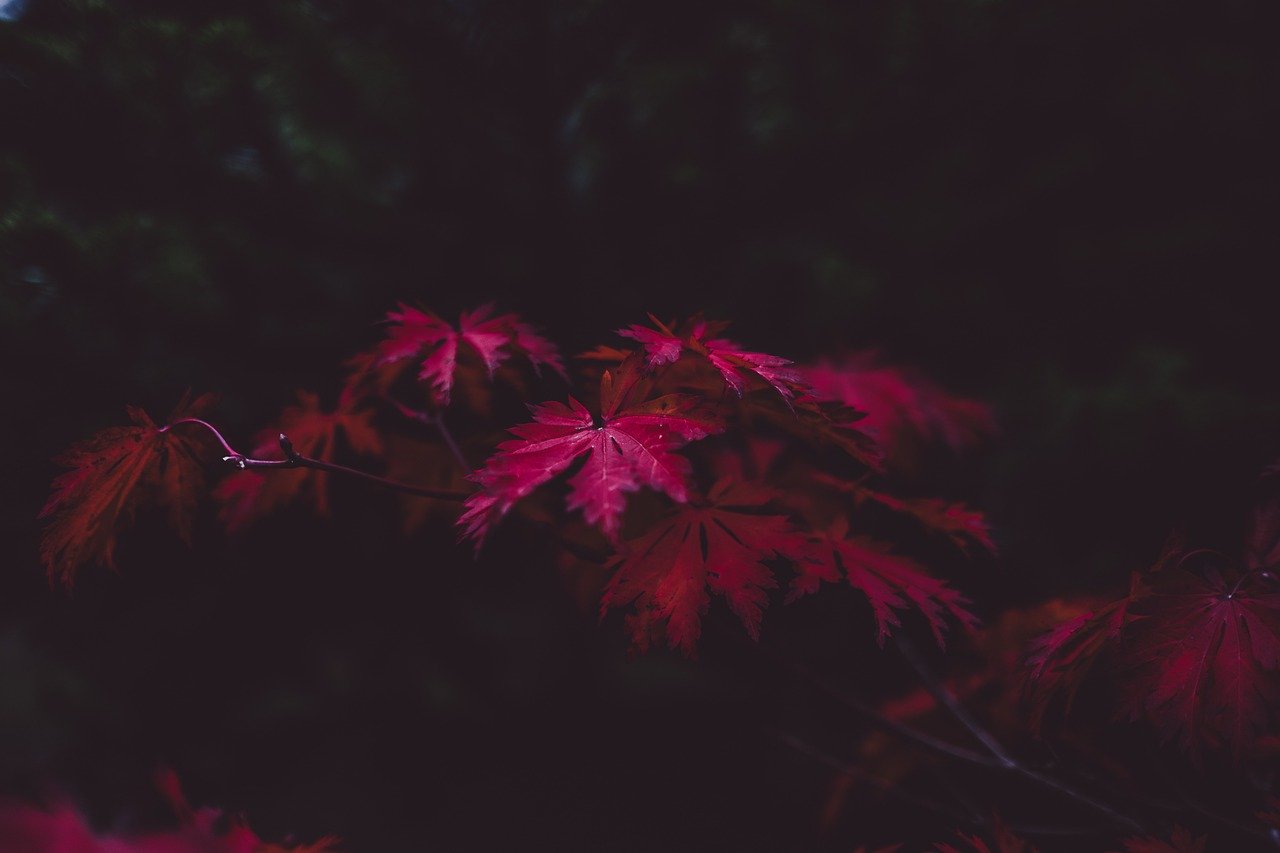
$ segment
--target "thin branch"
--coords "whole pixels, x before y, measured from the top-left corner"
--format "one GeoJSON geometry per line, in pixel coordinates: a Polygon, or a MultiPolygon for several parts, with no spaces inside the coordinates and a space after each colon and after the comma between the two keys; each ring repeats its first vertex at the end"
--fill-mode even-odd
{"type": "Polygon", "coordinates": [[[899,632],[892,637],[902,655],[916,672],[925,688],[941,706],[945,707],[950,714],[1006,768],[1014,768],[1019,764],[1004,748],[994,736],[978,723],[960,703],[956,696],[934,675],[913,645],[903,634],[899,632]]]}
{"type": "Polygon", "coordinates": [[[172,423],[159,428],[159,432],[164,433],[177,426],[188,424],[192,424],[200,426],[204,428],[210,432],[229,456],[237,456],[241,455],[231,447],[219,430],[211,424],[201,419],[195,418],[184,418],[175,421],[172,423]]]}
{"type": "Polygon", "coordinates": [[[796,736],[786,732],[778,732],[777,736],[788,747],[848,777],[864,783],[898,800],[920,808],[957,823],[979,826],[983,823],[981,819],[966,814],[934,800],[916,795],[889,780],[872,774],[853,764],[829,755],[796,736]]]}
{"type": "Polygon", "coordinates": [[[1280,847],[1280,839],[1274,831],[1270,831],[1257,826],[1252,826],[1225,815],[1221,814],[1210,809],[1197,800],[1183,792],[1183,798],[1186,806],[1204,817],[1217,822],[1242,834],[1267,841],[1274,847],[1280,847]]]}
{"type": "Polygon", "coordinates": [[[189,424],[202,427],[211,433],[226,453],[222,461],[241,469],[289,469],[306,468],[355,477],[394,491],[441,500],[462,501],[469,497],[468,493],[445,490],[423,488],[334,463],[301,455],[297,453],[288,437],[281,432],[279,442],[286,458],[279,460],[269,460],[252,458],[235,450],[216,427],[202,419],[186,418],[160,428],[163,433],[174,427],[189,424]]]}
{"type": "Polygon", "coordinates": [[[447,427],[443,419],[442,411],[435,416],[434,423],[446,445],[447,445],[464,474],[470,474],[472,469],[454,438],[451,432],[447,427]]]}
{"type": "Polygon", "coordinates": [[[279,460],[266,460],[250,458],[233,453],[222,460],[241,469],[287,469],[306,468],[355,477],[391,490],[413,495],[441,500],[462,501],[469,497],[467,493],[448,490],[423,488],[334,463],[305,456],[297,453],[287,435],[280,433],[279,442],[286,459],[279,460]]]}
{"type": "Polygon", "coordinates": [[[1039,784],[1108,817],[1117,824],[1139,833],[1145,832],[1146,828],[1138,821],[1097,799],[1056,778],[1026,766],[1012,756],[994,736],[972,717],[927,665],[908,640],[898,634],[894,639],[903,656],[915,671],[925,687],[948,712],[980,742],[984,745],[1002,768],[1039,784]]]}
{"type": "Polygon", "coordinates": [[[444,422],[442,413],[432,414],[428,412],[410,408],[387,394],[382,397],[405,417],[436,429],[453,456],[463,474],[469,474],[473,469],[450,431],[444,422]]]}
{"type": "Polygon", "coordinates": [[[934,752],[978,766],[1001,768],[1006,766],[997,759],[928,734],[920,730],[884,715],[870,704],[835,687],[807,667],[782,656],[762,643],[756,646],[766,657],[803,677],[823,693],[861,716],[874,726],[934,752]]]}
{"type": "MultiPolygon", "coordinates": [[[[990,819],[981,814],[961,812],[935,800],[917,795],[888,780],[870,773],[853,764],[826,753],[794,735],[778,731],[777,735],[784,744],[845,776],[867,784],[892,797],[958,823],[981,829],[991,829],[993,824],[990,819]]],[[[1028,825],[1022,824],[1005,824],[1005,828],[1018,835],[1068,837],[1095,835],[1102,830],[1085,827],[1028,825]]]]}

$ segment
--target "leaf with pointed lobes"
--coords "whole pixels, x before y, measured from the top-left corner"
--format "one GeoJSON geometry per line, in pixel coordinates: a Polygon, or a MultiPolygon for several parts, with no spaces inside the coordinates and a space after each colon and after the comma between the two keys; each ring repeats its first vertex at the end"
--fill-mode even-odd
{"type": "Polygon", "coordinates": [[[545,365],[565,377],[565,370],[556,346],[538,333],[536,329],[512,313],[494,316],[492,304],[461,314],[457,328],[436,315],[401,303],[398,311],[389,312],[387,318],[391,325],[386,339],[375,348],[373,356],[363,368],[367,370],[413,358],[421,358],[418,378],[429,384],[436,403],[444,407],[449,404],[463,344],[481,361],[491,380],[498,368],[513,352],[524,355],[538,374],[545,365]]]}
{"type": "Polygon", "coordinates": [[[706,359],[719,373],[726,385],[740,397],[751,381],[760,381],[770,386],[788,402],[805,390],[800,375],[790,360],[762,353],[749,351],[727,338],[718,337],[729,324],[696,318],[683,324],[678,331],[649,314],[655,328],[634,324],[616,333],[636,341],[644,347],[647,365],[651,368],[674,363],[687,351],[706,359]]]}
{"type": "Polygon", "coordinates": [[[801,368],[801,379],[809,385],[814,396],[840,402],[868,414],[860,426],[879,441],[890,457],[896,457],[905,445],[940,441],[957,451],[969,448],[996,430],[994,417],[989,407],[978,401],[951,395],[914,371],[882,364],[875,353],[860,353],[837,362],[827,361],[801,368]]]}
{"type": "Polygon", "coordinates": [[[947,537],[962,552],[968,553],[972,544],[977,544],[989,553],[998,553],[984,514],[979,511],[971,510],[961,503],[955,503],[935,498],[901,498],[852,482],[826,474],[819,474],[815,479],[853,496],[857,502],[871,501],[895,512],[910,516],[926,529],[947,537]]]}
{"type": "Polygon", "coordinates": [[[665,629],[668,646],[692,657],[700,634],[701,619],[709,607],[711,592],[723,596],[753,639],[758,639],[763,611],[768,602],[767,591],[777,586],[773,572],[764,562],[795,548],[797,535],[785,517],[760,511],[773,495],[768,489],[722,478],[712,488],[705,499],[678,508],[642,535],[623,544],[607,567],[615,572],[601,597],[600,614],[602,619],[609,609],[634,606],[636,613],[627,619],[634,646],[641,651],[648,649],[651,631],[665,629]]]}
{"type": "MultiPolygon", "coordinates": [[[[53,480],[50,496],[39,517],[49,520],[40,545],[40,554],[50,581],[58,580],[70,588],[80,567],[97,562],[113,569],[117,534],[132,524],[139,507],[150,505],[166,507],[170,525],[185,542],[189,540],[195,506],[204,489],[202,450],[208,447],[208,435],[198,424],[182,425],[175,429],[158,426],[144,410],[131,406],[126,408],[132,426],[106,428],[62,454],[55,461],[71,469],[53,480]]],[[[193,400],[184,397],[169,418],[170,423],[204,414],[213,406],[213,395],[204,395],[193,400]]]]}
{"type": "Polygon", "coordinates": [[[1135,837],[1124,840],[1126,853],[1205,853],[1208,836],[1194,837],[1188,829],[1176,824],[1168,839],[1152,837],[1135,837]]]}
{"type": "Polygon", "coordinates": [[[1151,575],[1152,592],[1134,603],[1132,609],[1137,618],[1127,660],[1137,671],[1129,708],[1134,716],[1147,715],[1168,739],[1174,739],[1195,757],[1203,746],[1229,746],[1237,760],[1260,732],[1273,721],[1280,693],[1276,670],[1280,667],[1280,584],[1269,572],[1239,572],[1210,562],[1192,570],[1185,559],[1174,568],[1151,575]]]}
{"type": "Polygon", "coordinates": [[[598,425],[586,407],[570,396],[568,405],[553,402],[531,407],[534,420],[509,430],[516,438],[503,442],[472,479],[482,488],[466,502],[466,510],[459,520],[464,536],[481,544],[490,527],[520,499],[565,470],[585,454],[585,465],[569,480],[568,510],[581,509],[588,524],[597,525],[612,542],[617,540],[627,494],[648,486],[683,504],[688,498],[691,463],[675,451],[686,444],[723,431],[723,423],[713,414],[703,409],[695,397],[673,394],[645,400],[648,385],[633,358],[614,371],[605,371],[601,380],[601,417],[598,425]]]}
{"type": "MultiPolygon", "coordinates": [[[[318,394],[298,390],[296,403],[283,409],[277,426],[262,430],[257,436],[252,456],[263,459],[283,459],[278,437],[285,433],[299,455],[329,462],[334,462],[340,435],[351,450],[362,455],[381,456],[384,450],[381,437],[372,424],[372,411],[358,408],[358,402],[352,394],[344,393],[333,411],[322,409],[318,394]]],[[[251,469],[239,471],[225,478],[214,490],[215,497],[222,505],[220,516],[228,530],[234,531],[308,494],[316,512],[323,516],[329,514],[328,473],[308,468],[263,471],[251,469]]]]}
{"type": "MultiPolygon", "coordinates": [[[[1029,723],[1031,730],[1038,733],[1042,729],[1045,716],[1054,702],[1061,698],[1064,714],[1069,713],[1079,690],[1102,657],[1118,643],[1121,633],[1132,618],[1129,609],[1131,598],[1127,597],[1107,604],[1097,604],[1081,610],[1032,641],[1026,660],[1026,679],[1023,686],[1023,693],[1031,709],[1029,723]]],[[[1132,587],[1136,595],[1140,581],[1135,574],[1132,587]]]]}
{"type": "Polygon", "coordinates": [[[788,602],[817,591],[822,581],[838,582],[842,577],[869,600],[877,625],[877,642],[882,646],[894,628],[900,627],[899,613],[913,607],[925,617],[939,646],[944,647],[949,616],[967,629],[975,628],[979,619],[967,609],[969,601],[944,581],[929,575],[925,569],[910,559],[890,553],[887,545],[862,536],[850,536],[847,518],[840,516],[826,529],[809,532],[800,545],[787,555],[795,562],[797,575],[793,580],[787,596],[788,602]]]}

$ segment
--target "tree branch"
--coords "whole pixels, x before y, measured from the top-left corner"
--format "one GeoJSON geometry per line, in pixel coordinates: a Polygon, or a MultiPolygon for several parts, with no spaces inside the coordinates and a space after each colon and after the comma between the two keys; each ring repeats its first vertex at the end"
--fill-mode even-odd
{"type": "MultiPolygon", "coordinates": [[[[979,829],[991,829],[993,824],[990,819],[982,815],[965,813],[951,808],[943,803],[917,795],[888,780],[872,774],[853,764],[826,753],[794,735],[786,732],[777,732],[779,739],[790,748],[844,775],[873,787],[889,796],[953,821],[979,829]]],[[[1020,824],[1006,824],[1005,828],[1018,835],[1068,837],[1095,835],[1101,830],[1085,827],[1028,825],[1020,824]]]]}
{"type": "Polygon", "coordinates": [[[755,647],[769,659],[803,677],[828,696],[861,716],[875,727],[936,753],[979,766],[1000,768],[1006,766],[996,758],[956,745],[886,716],[868,703],[835,687],[804,665],[788,659],[762,643],[755,647]]]}
{"type": "Polygon", "coordinates": [[[908,640],[899,633],[894,636],[895,643],[905,659],[915,671],[923,685],[948,712],[988,750],[1002,769],[1023,777],[1110,818],[1115,823],[1135,832],[1145,833],[1146,829],[1142,823],[1095,798],[1058,779],[1026,766],[1011,755],[996,738],[977,721],[933,672],[908,640]]]}
{"type": "Polygon", "coordinates": [[[180,425],[191,424],[203,427],[212,434],[226,453],[222,460],[240,469],[291,469],[306,468],[354,477],[388,489],[417,496],[452,501],[462,501],[469,497],[468,493],[446,490],[423,488],[356,469],[298,454],[285,433],[279,434],[279,442],[285,458],[278,460],[257,459],[244,455],[233,448],[216,427],[206,421],[188,417],[161,428],[161,433],[180,425]]]}

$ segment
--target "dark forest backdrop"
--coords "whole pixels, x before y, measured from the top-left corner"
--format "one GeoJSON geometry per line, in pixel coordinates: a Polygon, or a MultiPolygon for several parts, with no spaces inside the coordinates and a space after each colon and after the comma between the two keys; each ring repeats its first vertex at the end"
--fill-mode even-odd
{"type": "MultiPolygon", "coordinates": [[[[606,850],[803,849],[905,835],[858,806],[821,841],[817,824],[831,773],[780,745],[770,730],[811,724],[813,698],[782,687],[734,644],[710,637],[697,663],[661,652],[627,663],[621,629],[581,611],[539,554],[495,549],[476,564],[442,521],[405,540],[378,495],[344,489],[334,524],[288,513],[229,543],[209,520],[190,551],[145,522],[122,545],[120,575],[88,570],[72,595],[49,589],[37,560],[38,512],[60,448],[119,417],[126,401],[163,415],[186,387],[221,393],[220,425],[246,438],[304,387],[335,394],[340,360],[377,337],[376,320],[398,299],[419,300],[448,315],[491,299],[537,322],[571,354],[652,313],[730,318],[738,340],[792,357],[873,346],[997,407],[1003,431],[985,455],[939,470],[942,485],[991,513],[1003,559],[957,578],[987,612],[1056,592],[1107,589],[1153,559],[1174,526],[1233,543],[1258,469],[1280,455],[1275,288],[1277,73],[1270,4],[973,0],[865,2],[198,2],[27,1],[0,11],[0,532],[0,790],[30,794],[55,783],[103,821],[137,813],[158,760],[181,771],[197,801],[245,809],[266,835],[340,833],[355,850],[543,848],[606,850]]],[[[764,626],[784,639],[791,616],[776,607],[764,626]]],[[[857,678],[896,678],[872,657],[857,678]]]]}

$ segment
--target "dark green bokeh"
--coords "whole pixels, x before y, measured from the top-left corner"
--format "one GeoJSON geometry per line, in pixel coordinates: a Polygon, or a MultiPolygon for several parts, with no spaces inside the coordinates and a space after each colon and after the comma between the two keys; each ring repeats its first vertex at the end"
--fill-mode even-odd
{"type": "Polygon", "coordinates": [[[566,601],[549,566],[488,560],[474,569],[444,529],[404,543],[374,508],[353,506],[346,525],[291,518],[228,547],[209,529],[194,553],[143,527],[122,578],[92,571],[72,599],[46,590],[34,552],[52,454],[137,402],[161,413],[188,387],[222,392],[221,423],[246,436],[303,386],[333,393],[340,359],[370,341],[379,315],[401,297],[451,313],[491,298],[526,315],[575,353],[646,313],[725,316],[752,346],[797,357],[874,346],[998,407],[1004,433],[985,456],[940,472],[936,484],[991,511],[1004,547],[1004,565],[964,581],[988,610],[1059,591],[1109,588],[1152,557],[1175,525],[1230,548],[1257,469],[1280,452],[1275,312],[1264,297],[1274,286],[1276,56],[1261,0],[1181,10],[1160,2],[466,2],[30,2],[17,21],[0,21],[0,399],[5,400],[0,658],[0,784],[17,790],[57,777],[101,817],[135,808],[154,760],[175,762],[207,801],[245,807],[270,831],[343,832],[361,849],[483,848],[525,837],[596,850],[775,849],[786,838],[810,848],[824,775],[762,739],[752,726],[777,722],[751,670],[721,660],[621,662],[617,625],[598,629],[566,601]]]}

